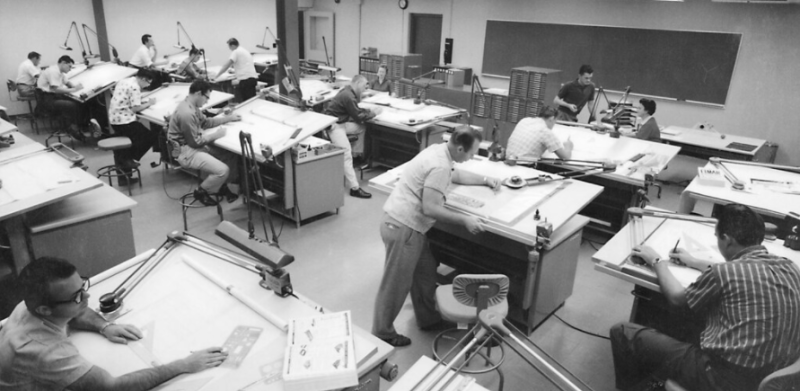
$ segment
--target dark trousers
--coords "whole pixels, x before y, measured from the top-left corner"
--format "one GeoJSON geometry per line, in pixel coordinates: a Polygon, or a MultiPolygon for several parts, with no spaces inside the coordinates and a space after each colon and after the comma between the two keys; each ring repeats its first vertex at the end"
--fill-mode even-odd
{"type": "Polygon", "coordinates": [[[123,150],[114,150],[115,162],[123,162],[133,160],[140,160],[157,141],[158,137],[158,132],[147,129],[141,122],[135,121],[130,123],[122,125],[112,125],[116,135],[130,138],[132,144],[131,148],[123,150]]]}
{"type": "Polygon", "coordinates": [[[241,80],[236,88],[237,94],[242,102],[248,100],[256,95],[257,78],[248,78],[250,79],[241,80]]]}
{"type": "Polygon", "coordinates": [[[89,119],[87,110],[81,105],[75,101],[68,98],[53,94],[45,94],[43,101],[45,109],[51,112],[56,116],[64,119],[68,125],[83,126],[87,124],[89,119]]]}
{"type": "Polygon", "coordinates": [[[650,328],[632,323],[623,322],[612,327],[610,333],[616,380],[616,387],[620,390],[627,390],[648,379],[652,376],[662,380],[672,379],[683,387],[690,390],[755,391],[765,375],[745,368],[737,368],[701,350],[699,346],[679,341],[650,328]]]}

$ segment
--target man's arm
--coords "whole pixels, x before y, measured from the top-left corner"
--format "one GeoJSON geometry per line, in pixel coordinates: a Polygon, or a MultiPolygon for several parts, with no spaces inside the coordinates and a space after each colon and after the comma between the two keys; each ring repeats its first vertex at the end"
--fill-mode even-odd
{"type": "Polygon", "coordinates": [[[427,216],[441,222],[464,226],[470,233],[475,234],[483,231],[483,227],[477,217],[460,214],[446,209],[444,205],[445,201],[444,195],[440,192],[432,188],[424,187],[422,193],[422,212],[427,216]]]}
{"type": "Polygon", "coordinates": [[[368,110],[362,109],[357,105],[356,101],[348,96],[343,103],[344,103],[344,107],[351,119],[358,123],[362,123],[371,119],[376,116],[375,112],[368,110]]]}
{"type": "Polygon", "coordinates": [[[217,74],[215,78],[217,79],[226,72],[229,67],[233,64],[233,61],[229,59],[222,65],[218,74],[217,74]]]}
{"type": "Polygon", "coordinates": [[[107,321],[97,313],[89,308],[85,308],[81,314],[71,320],[69,324],[70,328],[98,332],[112,342],[116,343],[127,344],[127,340],[140,340],[143,336],[140,330],[134,326],[128,325],[118,325],[107,321]]]}
{"type": "Polygon", "coordinates": [[[493,189],[497,189],[500,185],[500,181],[494,178],[487,177],[470,172],[457,169],[453,171],[452,182],[454,183],[464,185],[468,185],[487,186],[493,189]]]}
{"type": "Polygon", "coordinates": [[[656,274],[660,285],[661,291],[671,305],[682,308],[688,308],[687,301],[684,288],[681,284],[675,277],[669,269],[669,261],[665,260],[656,263],[660,256],[649,246],[642,246],[633,248],[633,254],[643,259],[646,263],[652,267],[656,274]]]}
{"type": "Polygon", "coordinates": [[[70,385],[68,389],[75,391],[104,390],[110,391],[123,390],[128,391],[149,390],[183,373],[193,373],[212,368],[217,366],[223,362],[228,355],[219,348],[211,348],[195,352],[186,358],[161,366],[141,370],[118,377],[113,377],[107,371],[95,365],[83,376],[70,385]]]}
{"type": "Polygon", "coordinates": [[[577,113],[577,106],[573,104],[567,102],[558,96],[557,95],[554,99],[554,103],[559,106],[562,106],[568,108],[571,112],[576,113],[577,113]]]}

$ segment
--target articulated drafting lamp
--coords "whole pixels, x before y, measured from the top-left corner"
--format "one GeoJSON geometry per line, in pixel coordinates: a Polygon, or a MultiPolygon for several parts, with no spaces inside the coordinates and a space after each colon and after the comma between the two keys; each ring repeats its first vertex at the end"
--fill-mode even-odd
{"type": "Polygon", "coordinates": [[[74,20],[70,26],[69,31],[68,29],[68,34],[63,44],[59,46],[60,49],[68,51],[72,51],[73,50],[68,43],[73,27],[76,32],[76,35],[82,50],[82,56],[84,64],[88,66],[89,64],[87,53],[84,45],[83,41],[80,36],[80,32],[78,30],[77,24],[74,20]]]}
{"type": "Polygon", "coordinates": [[[112,49],[113,61],[121,66],[122,63],[118,56],[118,50],[106,40],[101,38],[97,33],[97,32],[92,29],[85,24],[82,25],[84,31],[84,35],[88,49],[89,54],[87,55],[90,57],[99,57],[99,54],[93,54],[90,46],[88,37],[87,30],[93,33],[97,39],[99,43],[103,42],[108,45],[112,49]]]}
{"type": "Polygon", "coordinates": [[[138,266],[115,290],[100,297],[100,312],[108,320],[114,319],[123,313],[123,301],[149,273],[153,271],[168,254],[173,246],[178,243],[185,245],[258,274],[263,278],[259,284],[266,289],[270,289],[280,296],[284,297],[292,294],[292,289],[289,279],[289,275],[282,269],[294,261],[293,256],[270,244],[250,238],[247,233],[229,222],[223,221],[216,229],[216,234],[247,253],[250,257],[246,257],[222,247],[193,236],[185,232],[176,231],[169,234],[166,241],[138,266]]]}
{"type": "Polygon", "coordinates": [[[512,188],[520,188],[524,186],[531,186],[570,179],[575,179],[583,177],[596,175],[616,170],[616,164],[607,162],[579,160],[569,160],[545,158],[535,160],[513,159],[506,159],[504,163],[511,166],[519,164],[529,166],[535,169],[538,164],[545,164],[553,166],[559,166],[568,167],[571,169],[554,174],[561,176],[561,178],[554,178],[549,175],[540,175],[536,177],[528,178],[522,178],[517,176],[513,176],[504,180],[503,184],[512,188]]]}

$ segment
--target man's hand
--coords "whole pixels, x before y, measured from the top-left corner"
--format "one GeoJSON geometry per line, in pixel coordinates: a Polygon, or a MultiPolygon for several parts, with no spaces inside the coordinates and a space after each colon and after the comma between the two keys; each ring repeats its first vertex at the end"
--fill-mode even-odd
{"type": "Polygon", "coordinates": [[[493,178],[486,178],[485,183],[485,185],[495,191],[499,190],[501,183],[501,181],[497,179],[493,178]]]}
{"type": "Polygon", "coordinates": [[[474,235],[484,231],[481,220],[479,218],[471,216],[465,216],[465,220],[464,224],[466,229],[472,234],[474,235]]]}
{"type": "Polygon", "coordinates": [[[571,111],[577,113],[578,109],[577,105],[573,104],[569,104],[568,107],[571,111]]]}
{"type": "Polygon", "coordinates": [[[568,136],[568,138],[563,144],[565,149],[569,151],[572,151],[574,147],[574,142],[571,141],[571,136],[568,136]]]}
{"type": "Polygon", "coordinates": [[[223,351],[221,347],[213,347],[194,352],[190,355],[182,360],[183,369],[185,373],[196,373],[201,371],[219,366],[227,358],[228,354],[227,352],[223,351]]]}
{"type": "Polygon", "coordinates": [[[77,83],[79,84],[73,85],[73,91],[79,91],[83,89],[83,87],[82,83],[77,83]]]}
{"type": "Polygon", "coordinates": [[[229,122],[237,121],[241,121],[241,115],[237,113],[233,113],[228,115],[224,118],[226,123],[229,122]]]}
{"type": "Polygon", "coordinates": [[[101,334],[112,342],[122,344],[127,344],[128,340],[136,341],[140,340],[143,336],[142,332],[139,329],[132,325],[120,325],[114,324],[106,327],[101,334]]]}
{"type": "Polygon", "coordinates": [[[633,247],[632,254],[639,257],[645,261],[648,265],[652,267],[657,259],[660,257],[657,252],[650,247],[645,245],[633,247]]]}
{"type": "Polygon", "coordinates": [[[227,128],[223,127],[220,127],[214,134],[213,140],[215,140],[224,137],[227,133],[227,128]]]}
{"type": "Polygon", "coordinates": [[[696,258],[690,254],[685,249],[677,248],[669,254],[670,258],[675,260],[689,267],[699,270],[703,270],[706,265],[702,263],[696,258]]]}

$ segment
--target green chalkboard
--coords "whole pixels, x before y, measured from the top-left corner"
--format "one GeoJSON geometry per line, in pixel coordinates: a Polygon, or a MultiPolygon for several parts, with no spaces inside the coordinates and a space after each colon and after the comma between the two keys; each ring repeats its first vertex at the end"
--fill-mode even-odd
{"type": "Polygon", "coordinates": [[[595,70],[594,81],[597,86],[612,90],[621,91],[630,86],[633,93],[662,97],[724,105],[730,84],[742,37],[740,33],[700,32],[593,26],[501,21],[488,20],[487,24],[482,73],[509,77],[512,67],[531,66],[563,70],[565,82],[575,77],[581,64],[591,64],[595,70]]]}

